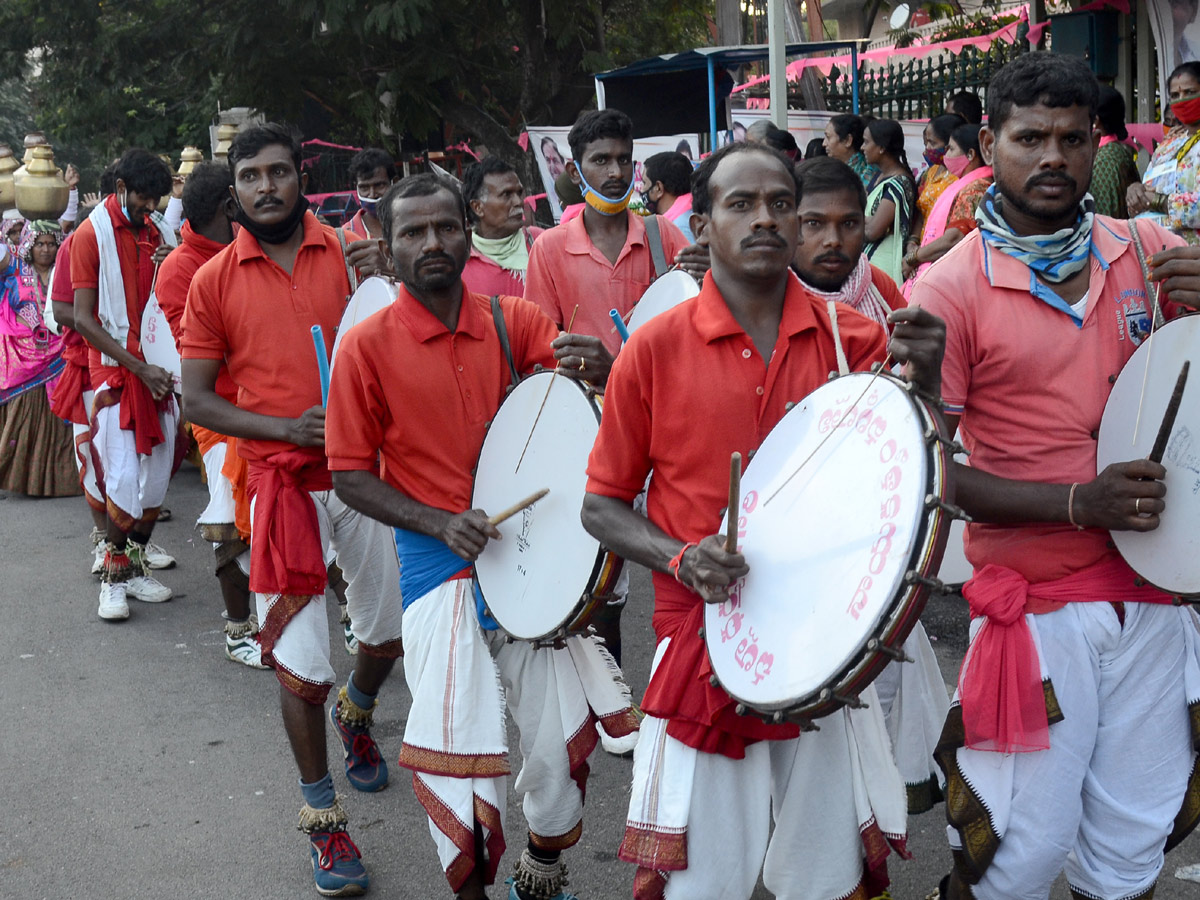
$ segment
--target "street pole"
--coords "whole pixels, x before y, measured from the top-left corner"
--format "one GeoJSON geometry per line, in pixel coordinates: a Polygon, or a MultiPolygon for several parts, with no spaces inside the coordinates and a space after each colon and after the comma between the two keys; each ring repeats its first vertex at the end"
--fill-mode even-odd
{"type": "Polygon", "coordinates": [[[768,0],[768,28],[771,119],[776,126],[784,130],[788,129],[787,102],[786,55],[786,15],[784,3],[791,0],[768,0]]]}

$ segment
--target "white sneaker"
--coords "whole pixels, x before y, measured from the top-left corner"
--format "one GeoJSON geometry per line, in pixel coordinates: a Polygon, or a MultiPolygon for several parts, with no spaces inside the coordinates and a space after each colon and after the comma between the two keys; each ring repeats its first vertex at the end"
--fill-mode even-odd
{"type": "Polygon", "coordinates": [[[98,613],[100,618],[111,621],[128,620],[130,613],[126,598],[127,585],[123,582],[101,584],[98,613]]]}
{"type": "Polygon", "coordinates": [[[241,663],[249,667],[257,669],[264,669],[269,668],[261,662],[261,647],[252,635],[247,635],[236,638],[226,635],[225,642],[225,654],[229,660],[241,663]]]}
{"type": "Polygon", "coordinates": [[[146,565],[149,569],[166,569],[176,566],[176,560],[161,547],[152,541],[148,541],[144,547],[144,557],[146,565]]]}
{"type": "Polygon", "coordinates": [[[91,575],[98,575],[102,573],[103,569],[106,549],[104,540],[95,545],[93,552],[93,560],[91,570],[91,575]]]}
{"type": "Polygon", "coordinates": [[[611,755],[622,757],[631,757],[637,745],[641,730],[636,730],[623,737],[611,737],[604,730],[601,724],[597,722],[596,728],[601,738],[601,743],[604,750],[611,755]]]}
{"type": "Polygon", "coordinates": [[[124,585],[127,594],[137,600],[149,603],[160,603],[168,601],[172,598],[173,594],[172,590],[164,585],[151,576],[147,575],[138,575],[129,579],[124,585]]]}

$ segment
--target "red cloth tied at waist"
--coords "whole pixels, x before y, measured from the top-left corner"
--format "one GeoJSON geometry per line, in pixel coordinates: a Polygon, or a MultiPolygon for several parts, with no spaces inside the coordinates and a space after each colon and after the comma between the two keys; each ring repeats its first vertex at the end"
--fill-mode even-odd
{"type": "Polygon", "coordinates": [[[83,401],[83,393],[91,388],[87,365],[81,366],[68,361],[64,367],[56,385],[51,400],[51,411],[59,418],[80,425],[89,425],[88,412],[83,401]]]}
{"type": "Polygon", "coordinates": [[[739,716],[734,712],[736,703],[724,689],[711,683],[712,668],[700,630],[704,623],[704,602],[699,596],[670,577],[656,572],[653,576],[655,591],[653,625],[659,641],[670,637],[670,643],[650,680],[642,702],[643,712],[668,720],[667,733],[687,746],[735,759],[745,758],[745,747],[761,740],[780,740],[799,737],[799,726],[792,724],[769,724],[754,715],[739,716]]]}
{"type": "Polygon", "coordinates": [[[1138,585],[1135,572],[1115,553],[1091,567],[1056,580],[1031,584],[1018,571],[991,563],[980,570],[962,588],[973,618],[987,618],[972,640],[960,670],[959,689],[967,748],[997,752],[1030,752],[1049,748],[1048,725],[1038,652],[1024,615],[1049,613],[1074,602],[1146,603],[1171,604],[1173,598],[1148,585],[1138,585]]]}
{"type": "MultiPolygon", "coordinates": [[[[139,377],[120,367],[107,379],[107,390],[112,402],[120,402],[119,429],[134,432],[136,452],[140,455],[149,455],[155,446],[165,441],[159,417],[160,411],[166,411],[174,401],[174,393],[168,392],[161,400],[155,400],[149,387],[139,377]]],[[[95,408],[110,405],[110,401],[97,397],[94,402],[95,408]]]]}
{"type": "Polygon", "coordinates": [[[323,557],[317,513],[309,492],[331,490],[332,480],[323,455],[314,457],[313,451],[297,448],[277,453],[263,461],[250,461],[248,477],[249,495],[256,500],[252,534],[250,587],[253,591],[266,595],[287,595],[307,597],[323,594],[327,583],[327,571],[323,557]]]}

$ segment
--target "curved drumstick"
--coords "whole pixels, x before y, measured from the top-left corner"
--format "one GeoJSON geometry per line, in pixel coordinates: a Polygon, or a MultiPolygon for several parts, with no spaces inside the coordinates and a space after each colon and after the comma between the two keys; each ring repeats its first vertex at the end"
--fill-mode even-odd
{"type": "Polygon", "coordinates": [[[1149,456],[1149,460],[1156,463],[1161,463],[1172,430],[1180,407],[1182,398],[1187,382],[1190,365],[1190,361],[1184,361],[1174,389],[1158,432],[1153,447],[1149,456]]]}
{"type": "Polygon", "coordinates": [[[630,333],[618,310],[614,308],[610,310],[609,314],[619,335],[623,343],[629,341],[630,333]]]}
{"type": "MultiPolygon", "coordinates": [[[[539,407],[532,426],[513,473],[518,471],[526,453],[549,395],[561,366],[556,366],[551,375],[546,392],[539,407]]],[[[576,303],[565,333],[570,333],[579,307],[576,303]]]]}
{"type": "Polygon", "coordinates": [[[330,368],[321,325],[312,325],[311,332],[317,357],[322,397],[322,406],[327,406],[330,383],[330,368]]]}
{"type": "Polygon", "coordinates": [[[738,513],[740,505],[740,485],[742,457],[740,453],[735,451],[731,455],[730,464],[729,487],[725,542],[724,548],[727,553],[734,553],[737,549],[738,527],[738,513]]]}
{"type": "Polygon", "coordinates": [[[488,520],[489,524],[495,526],[505,521],[518,513],[531,506],[549,494],[549,488],[543,488],[538,491],[499,513],[489,517],[488,520]]]}

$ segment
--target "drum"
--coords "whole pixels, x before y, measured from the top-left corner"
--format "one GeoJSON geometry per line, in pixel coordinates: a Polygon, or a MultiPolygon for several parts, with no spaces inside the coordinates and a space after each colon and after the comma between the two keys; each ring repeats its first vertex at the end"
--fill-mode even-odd
{"type": "Polygon", "coordinates": [[[342,337],[349,329],[392,304],[398,296],[398,288],[393,282],[378,276],[373,276],[363,280],[348,302],[346,309],[340,322],[331,353],[331,363],[335,359],[342,337]]]}
{"type": "Polygon", "coordinates": [[[1174,319],[1154,332],[1152,339],[1144,340],[1125,365],[1112,388],[1102,417],[1097,444],[1097,472],[1112,463],[1147,457],[1153,447],[1184,360],[1191,360],[1189,379],[1161,463],[1167,469],[1165,507],[1158,528],[1151,532],[1111,531],[1111,539],[1130,567],[1149,583],[1170,594],[1200,598],[1200,510],[1200,314],[1174,319]]]}
{"type": "Polygon", "coordinates": [[[159,303],[155,294],[152,293],[144,310],[141,324],[140,343],[143,356],[147,363],[163,368],[171,374],[173,379],[173,390],[177,393],[181,393],[181,359],[168,320],[159,303]]]}
{"type": "Polygon", "coordinates": [[[587,459],[599,429],[600,409],[594,392],[571,379],[541,371],[520,382],[503,402],[490,426],[478,462],[471,506],[495,514],[541,489],[549,488],[548,496],[497,526],[504,539],[490,542],[475,563],[477,580],[491,614],[508,634],[517,639],[549,643],[585,628],[592,611],[612,591],[622,562],[582,528],[580,513],[585,496],[587,459]]]}
{"type": "Polygon", "coordinates": [[[634,307],[627,326],[631,334],[652,318],[697,295],[701,288],[692,276],[681,269],[672,269],[653,282],[634,307]]]}
{"type": "Polygon", "coordinates": [[[794,720],[804,724],[847,705],[858,706],[857,697],[892,659],[903,658],[902,644],[917,621],[930,591],[941,587],[932,575],[939,567],[951,518],[959,511],[948,504],[950,451],[938,417],[901,381],[888,374],[855,373],[839,377],[813,392],[784,416],[755,453],[742,478],[738,545],[751,569],[725,602],[705,606],[705,640],[715,677],[744,712],[754,712],[772,721],[794,720]]]}

